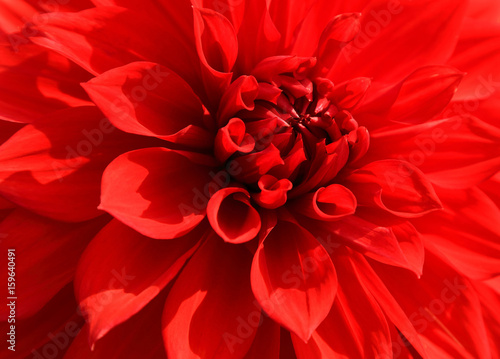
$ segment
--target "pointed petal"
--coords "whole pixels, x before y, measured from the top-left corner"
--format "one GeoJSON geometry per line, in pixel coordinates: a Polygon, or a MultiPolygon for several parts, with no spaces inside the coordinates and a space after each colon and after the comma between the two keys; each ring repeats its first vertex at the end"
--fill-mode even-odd
{"type": "Polygon", "coordinates": [[[449,260],[458,271],[471,278],[481,280],[488,279],[500,275],[500,230],[498,226],[500,222],[500,210],[494,202],[478,189],[460,190],[438,189],[440,196],[443,200],[444,210],[414,222],[419,231],[423,234],[426,245],[441,257],[449,260]]]}
{"type": "Polygon", "coordinates": [[[90,219],[103,213],[97,209],[99,202],[101,175],[105,167],[119,154],[148,144],[142,139],[122,132],[113,127],[96,107],[78,107],[60,111],[23,128],[2,145],[0,152],[0,194],[18,205],[45,216],[59,220],[79,222],[90,219]]]}
{"type": "Polygon", "coordinates": [[[391,337],[385,315],[372,295],[363,288],[355,274],[349,269],[349,264],[344,265],[346,253],[339,251],[332,257],[337,270],[339,285],[335,302],[328,316],[313,334],[311,340],[305,343],[292,333],[292,338],[297,355],[299,359],[319,358],[339,358],[343,357],[352,359],[377,358],[388,358],[392,357],[391,337]]]}
{"type": "Polygon", "coordinates": [[[217,12],[209,9],[205,9],[194,7],[194,31],[196,42],[197,51],[202,65],[202,76],[204,81],[205,89],[214,106],[218,106],[222,94],[229,84],[232,77],[232,69],[236,61],[238,54],[238,40],[234,29],[229,20],[217,12]]]}
{"type": "MultiPolygon", "coordinates": [[[[344,218],[338,221],[330,222],[301,219],[300,223],[318,238],[323,245],[331,251],[344,244],[358,252],[383,263],[408,269],[415,272],[417,276],[421,275],[421,268],[409,261],[399,241],[392,228],[377,225],[356,215],[352,215],[344,218]]],[[[410,258],[412,254],[410,249],[410,258]]]]}
{"type": "Polygon", "coordinates": [[[361,29],[360,16],[362,14],[356,13],[351,14],[342,14],[337,16],[330,21],[324,30],[320,38],[318,46],[316,50],[316,57],[318,58],[318,62],[315,74],[322,77],[326,75],[329,71],[344,47],[356,37],[361,29]]]}
{"type": "Polygon", "coordinates": [[[138,312],[152,300],[177,274],[184,264],[195,251],[203,233],[203,229],[193,231],[183,237],[170,241],[160,241],[146,237],[113,219],[92,241],[82,256],[79,262],[75,280],[75,291],[81,310],[86,316],[89,327],[89,340],[92,345],[109,331],[138,312]]]}
{"type": "Polygon", "coordinates": [[[255,296],[264,310],[271,318],[298,335],[302,340],[307,341],[313,332],[325,318],[329,312],[334,299],[337,286],[335,270],[328,254],[321,244],[308,232],[297,224],[282,221],[277,224],[260,245],[254,257],[251,274],[252,288],[255,296]]]}
{"type": "MultiPolygon", "coordinates": [[[[16,293],[18,298],[23,298],[16,308],[16,318],[23,319],[32,315],[42,308],[50,299],[72,280],[76,270],[76,264],[87,245],[93,237],[110,219],[103,217],[79,224],[68,224],[50,220],[20,209],[16,209],[0,223],[0,234],[4,234],[1,239],[0,247],[6,254],[8,249],[14,249],[16,254],[15,263],[16,293]]],[[[6,320],[8,315],[8,307],[3,305],[0,309],[1,320],[6,320]]],[[[7,255],[5,255],[5,266],[7,266],[7,255]]]]}
{"type": "Polygon", "coordinates": [[[419,168],[431,182],[442,187],[459,189],[473,186],[480,183],[500,170],[500,129],[471,116],[456,116],[451,118],[429,122],[425,124],[407,127],[390,131],[382,131],[371,134],[372,145],[367,159],[374,159],[396,157],[408,161],[419,168]],[[384,144],[391,143],[390,149],[384,144]]]}
{"type": "Polygon", "coordinates": [[[250,73],[257,63],[263,59],[270,56],[275,55],[281,36],[281,35],[273,22],[269,12],[269,1],[265,0],[257,0],[253,1],[244,1],[244,15],[238,31],[239,51],[236,67],[239,73],[250,73]]]}
{"type": "Polygon", "coordinates": [[[441,1],[438,5],[431,0],[424,0],[416,2],[411,0],[404,0],[397,3],[389,1],[372,1],[362,12],[360,35],[352,42],[345,47],[331,73],[337,82],[346,80],[353,77],[372,77],[377,81],[382,81],[386,83],[397,82],[419,67],[431,64],[442,63],[447,60],[454,50],[462,24],[467,4],[450,0],[441,1]]]}
{"type": "MultiPolygon", "coordinates": [[[[405,313],[398,302],[374,270],[362,256],[357,256],[350,252],[350,256],[346,256],[346,266],[354,273],[365,290],[373,295],[388,319],[392,322],[411,344],[423,358],[431,358],[426,353],[426,348],[423,344],[415,327],[411,317],[409,318],[405,313]]],[[[409,275],[416,280],[416,277],[409,275]]]]}
{"type": "Polygon", "coordinates": [[[93,346],[89,345],[89,325],[84,326],[71,345],[63,359],[116,359],[130,357],[149,359],[166,359],[166,356],[161,335],[161,314],[165,300],[165,293],[161,294],[137,314],[125,322],[117,326],[93,346]]]}
{"type": "Polygon", "coordinates": [[[369,88],[366,96],[354,112],[357,121],[370,128],[371,134],[376,129],[394,124],[393,122],[409,124],[422,124],[440,114],[448,105],[452,99],[464,75],[456,69],[446,66],[428,66],[420,68],[412,73],[399,83],[387,89],[381,89],[376,86],[369,88]]]}
{"type": "MultiPolygon", "coordinates": [[[[498,88],[498,81],[494,81],[500,76],[500,71],[496,65],[500,60],[500,46],[498,40],[500,36],[500,27],[498,23],[488,24],[483,21],[472,22],[468,20],[464,27],[454,53],[449,62],[450,65],[467,73],[454,98],[455,101],[474,101],[490,97],[498,88]]],[[[489,2],[489,12],[493,6],[499,6],[493,2],[489,2]]],[[[470,5],[478,3],[474,2],[470,5]]]]}
{"type": "Polygon", "coordinates": [[[226,243],[213,233],[206,240],[185,267],[176,281],[168,297],[163,315],[163,335],[168,356],[174,358],[242,358],[249,349],[255,336],[260,320],[260,308],[255,304],[250,286],[248,273],[251,263],[251,254],[245,247],[226,243]]]}
{"type": "Polygon", "coordinates": [[[489,358],[491,355],[480,304],[477,294],[471,284],[454,270],[428,251],[423,276],[419,279],[409,276],[401,271],[394,270],[377,266],[376,270],[399,304],[409,316],[416,330],[430,357],[451,358],[461,357],[466,358],[489,358]]]}
{"type": "MultiPolygon", "coordinates": [[[[72,60],[90,72],[96,75],[110,69],[124,65],[131,62],[144,60],[162,64],[170,68],[192,84],[197,82],[199,63],[195,52],[194,43],[187,42],[179,30],[178,22],[170,20],[163,23],[158,23],[158,18],[151,15],[114,6],[103,6],[75,13],[55,13],[43,15],[34,30],[37,30],[37,36],[31,38],[35,43],[53,50],[72,60]]],[[[185,26],[189,23],[192,13],[182,21],[185,26]]]]}

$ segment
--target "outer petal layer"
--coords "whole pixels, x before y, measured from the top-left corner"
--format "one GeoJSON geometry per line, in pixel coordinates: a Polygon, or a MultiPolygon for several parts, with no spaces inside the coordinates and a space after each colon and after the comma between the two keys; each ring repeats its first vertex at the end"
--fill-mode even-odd
{"type": "Polygon", "coordinates": [[[211,159],[198,154],[174,151],[164,148],[148,148],[127,153],[118,157],[105,170],[102,182],[102,194],[100,208],[108,212],[118,219],[139,232],[147,236],[158,239],[167,239],[179,237],[187,233],[202,221],[205,216],[211,186],[210,168],[205,165],[211,159]]]}
{"type": "Polygon", "coordinates": [[[290,222],[280,221],[271,231],[260,245],[255,255],[252,266],[251,276],[253,292],[265,312],[273,319],[291,331],[297,334],[303,341],[307,341],[313,332],[325,318],[330,310],[334,299],[337,286],[335,270],[328,253],[323,247],[312,235],[299,225],[290,222]]]}

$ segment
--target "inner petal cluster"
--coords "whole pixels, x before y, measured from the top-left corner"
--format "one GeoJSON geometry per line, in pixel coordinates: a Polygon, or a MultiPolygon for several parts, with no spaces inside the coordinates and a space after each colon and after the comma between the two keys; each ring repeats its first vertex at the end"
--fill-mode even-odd
{"type": "Polygon", "coordinates": [[[217,119],[219,127],[215,142],[214,155],[230,172],[232,184],[247,189],[254,205],[272,209],[282,206],[291,198],[298,197],[334,183],[337,175],[347,164],[360,158],[368,150],[369,138],[366,128],[360,127],[350,111],[358,104],[370,84],[369,79],[360,78],[336,85],[331,80],[316,76],[316,59],[282,56],[267,58],[257,65],[250,76],[242,76],[233,82],[223,97],[217,119]]]}

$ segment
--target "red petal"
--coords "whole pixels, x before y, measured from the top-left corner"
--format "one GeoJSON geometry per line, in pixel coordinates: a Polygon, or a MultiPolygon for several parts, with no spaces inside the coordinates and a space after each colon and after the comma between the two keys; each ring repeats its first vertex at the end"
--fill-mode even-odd
{"type": "Polygon", "coordinates": [[[229,187],[217,191],[211,198],[207,207],[207,216],[215,232],[227,242],[234,243],[243,243],[252,240],[259,233],[261,226],[261,220],[259,214],[250,202],[250,196],[247,190],[237,187],[229,187]]]}
{"type": "Polygon", "coordinates": [[[361,31],[357,38],[345,47],[336,64],[330,73],[334,75],[336,82],[342,81],[355,77],[372,77],[376,80],[388,83],[399,81],[409,73],[422,66],[445,62],[454,50],[458,37],[467,4],[451,0],[444,0],[437,4],[431,0],[417,1],[405,0],[397,3],[386,1],[378,1],[372,2],[362,11],[363,15],[361,19],[361,31]]]}
{"type": "Polygon", "coordinates": [[[240,119],[236,118],[232,118],[227,125],[219,129],[215,139],[214,150],[215,155],[219,161],[223,162],[236,152],[249,153],[253,151],[255,146],[255,140],[250,134],[246,133],[245,123],[240,119]]]}
{"type": "Polygon", "coordinates": [[[223,15],[230,20],[234,27],[237,32],[241,24],[244,15],[245,5],[246,0],[196,0],[197,5],[207,8],[213,9],[223,15]]]}
{"type": "Polygon", "coordinates": [[[330,21],[324,30],[320,38],[318,46],[316,50],[316,57],[319,59],[315,73],[319,76],[325,76],[329,71],[344,47],[356,37],[361,29],[360,18],[361,14],[357,13],[347,14],[338,15],[330,21]]]}
{"type": "Polygon", "coordinates": [[[405,218],[412,218],[419,217],[436,210],[442,207],[433,187],[420,170],[407,162],[396,160],[384,160],[371,163],[355,171],[346,180],[347,185],[354,193],[360,204],[365,205],[375,205],[397,216],[405,218]]]}
{"type": "MultiPolygon", "coordinates": [[[[1,247],[5,255],[5,263],[1,260],[7,269],[7,249],[14,249],[16,254],[15,261],[16,296],[20,299],[16,308],[16,315],[17,319],[23,319],[34,314],[44,306],[58,292],[73,279],[77,262],[85,248],[93,237],[105,224],[108,219],[104,217],[80,224],[67,224],[40,217],[23,210],[17,209],[0,223],[1,247]]],[[[1,320],[6,320],[8,315],[8,307],[4,305],[0,309],[1,320]]]]}
{"type": "MultiPolygon", "coordinates": [[[[31,317],[24,319],[17,318],[14,324],[5,321],[0,324],[0,330],[8,334],[11,325],[15,325],[16,339],[15,352],[7,348],[11,344],[6,343],[0,350],[0,359],[25,358],[45,358],[49,357],[60,358],[64,355],[68,347],[83,325],[84,319],[78,313],[78,307],[74,297],[72,284],[68,284],[58,293],[41,309],[31,317]]],[[[18,299],[17,304],[21,303],[18,299]]]]}
{"type": "Polygon", "coordinates": [[[200,223],[205,216],[206,208],[210,194],[211,183],[210,170],[206,165],[210,163],[208,158],[193,153],[179,152],[163,148],[149,148],[126,153],[115,159],[105,170],[102,181],[102,192],[100,208],[139,232],[147,236],[158,239],[167,239],[174,238],[184,235],[200,223]]]}
{"type": "Polygon", "coordinates": [[[431,358],[487,358],[491,357],[479,300],[475,291],[470,283],[432,254],[427,252],[423,276],[418,280],[405,272],[376,266],[377,272],[391,291],[398,303],[407,313],[428,353],[431,358]]]}
{"type": "Polygon", "coordinates": [[[334,299],[337,286],[335,270],[328,254],[318,241],[308,232],[298,225],[290,222],[279,222],[260,245],[255,255],[252,266],[251,278],[253,291],[262,308],[271,318],[298,335],[302,340],[307,341],[315,330],[325,318],[330,310],[334,299]]]}
{"type": "Polygon", "coordinates": [[[255,106],[254,100],[255,101],[259,92],[259,87],[256,79],[252,76],[241,76],[231,84],[224,94],[221,100],[217,120],[220,127],[224,126],[230,118],[236,116],[240,110],[253,110],[255,106]]]}
{"type": "Polygon", "coordinates": [[[310,11],[313,6],[313,1],[294,0],[278,1],[274,0],[270,1],[269,12],[273,22],[276,28],[281,35],[279,50],[280,53],[292,53],[291,49],[295,43],[297,38],[297,34],[299,33],[306,14],[310,11]]]}
{"type": "Polygon", "coordinates": [[[428,247],[433,248],[433,252],[445,259],[449,260],[458,271],[472,278],[481,280],[491,278],[500,275],[500,229],[498,225],[500,221],[500,211],[496,204],[478,189],[462,190],[455,190],[437,189],[443,201],[444,210],[421,219],[415,222],[418,229],[423,235],[428,247]]]}
{"type": "Polygon", "coordinates": [[[429,122],[421,125],[408,127],[391,131],[383,131],[371,134],[372,145],[367,156],[372,159],[394,157],[396,153],[398,159],[403,159],[419,167],[430,181],[442,187],[459,189],[468,188],[483,181],[500,170],[500,130],[497,128],[470,116],[458,116],[447,119],[429,122]],[[390,149],[384,144],[391,143],[390,149]]]}
{"type": "Polygon", "coordinates": [[[119,324],[127,320],[150,302],[174,278],[185,263],[195,251],[202,235],[203,229],[190,232],[187,236],[169,241],[160,241],[143,236],[114,219],[91,242],[79,262],[75,282],[75,291],[81,310],[86,316],[89,327],[89,340],[92,345],[109,331],[119,324]]]}
{"type": "Polygon", "coordinates": [[[313,334],[311,340],[306,344],[293,334],[292,336],[298,359],[321,358],[384,358],[392,358],[391,339],[387,322],[384,314],[371,294],[360,284],[359,280],[351,270],[349,264],[345,264],[345,256],[350,254],[338,252],[333,259],[337,269],[339,284],[336,299],[328,316],[313,334]]]}
{"type": "Polygon", "coordinates": [[[371,79],[362,77],[350,80],[335,86],[328,95],[335,103],[338,106],[344,109],[351,109],[355,107],[361,100],[365,95],[371,84],[371,79]]]}
{"type": "Polygon", "coordinates": [[[90,101],[80,86],[80,82],[88,80],[89,74],[78,66],[72,63],[64,57],[35,45],[23,43],[19,48],[12,48],[5,44],[0,45],[0,116],[4,119],[17,122],[31,123],[52,112],[63,108],[89,105],[90,101]]]}
{"type": "Polygon", "coordinates": [[[316,59],[312,57],[282,56],[273,56],[266,58],[259,62],[252,71],[252,75],[261,82],[273,82],[280,74],[293,73],[295,78],[300,78],[304,76],[304,73],[313,68],[316,63],[316,59]]]}
{"type": "Polygon", "coordinates": [[[65,221],[83,221],[103,214],[97,208],[99,201],[101,176],[104,169],[118,154],[148,144],[142,139],[122,132],[113,127],[96,107],[79,107],[61,111],[50,115],[33,125],[26,126],[18,132],[2,145],[0,153],[0,194],[16,204],[47,217],[65,221]]]}
{"type": "Polygon", "coordinates": [[[333,184],[324,188],[320,188],[316,192],[303,195],[289,204],[298,212],[310,218],[326,221],[329,220],[336,220],[349,215],[354,214],[357,205],[356,198],[350,190],[339,184],[333,184]]]}
{"type": "MultiPolygon", "coordinates": [[[[408,269],[415,272],[417,276],[421,276],[421,265],[418,266],[419,262],[415,260],[414,248],[405,248],[409,253],[411,260],[410,262],[398,239],[391,228],[382,227],[361,218],[356,215],[343,218],[342,220],[331,222],[301,219],[300,223],[318,238],[325,247],[332,250],[342,244],[348,246],[357,251],[367,256],[383,263],[408,269]]],[[[403,242],[406,242],[415,243],[416,239],[406,238],[401,233],[405,228],[398,230],[403,242]]],[[[405,243],[403,246],[409,246],[409,243],[405,243]]]]}
{"type": "Polygon", "coordinates": [[[265,313],[262,313],[261,320],[261,324],[259,324],[256,335],[251,346],[244,359],[264,358],[269,359],[279,359],[280,349],[280,326],[266,315],[265,313]]]}
{"type": "Polygon", "coordinates": [[[433,118],[439,114],[447,107],[459,86],[464,74],[452,68],[444,66],[429,66],[418,69],[399,83],[386,90],[375,87],[369,89],[365,99],[354,112],[357,121],[373,130],[378,128],[391,125],[395,122],[402,123],[423,123],[433,118]]]}
{"type": "Polygon", "coordinates": [[[248,273],[251,262],[251,253],[243,246],[236,246],[225,242],[214,234],[209,236],[185,267],[176,281],[168,297],[163,315],[163,335],[168,356],[176,358],[228,358],[243,357],[249,349],[255,336],[260,320],[260,308],[254,301],[250,286],[248,273]]]}
{"type": "Polygon", "coordinates": [[[283,205],[287,202],[287,192],[292,189],[293,185],[288,179],[283,179],[279,180],[271,175],[265,175],[260,178],[258,182],[258,186],[261,192],[256,193],[252,193],[252,197],[261,207],[270,209],[274,209],[279,207],[283,205]]]}
{"type": "Polygon", "coordinates": [[[31,19],[38,14],[38,10],[33,5],[26,1],[18,1],[14,2],[6,1],[2,1],[0,4],[0,37],[8,34],[7,39],[13,42],[13,35],[21,30],[26,23],[27,19],[31,19]]]}
{"type": "Polygon", "coordinates": [[[272,143],[266,148],[259,152],[255,152],[238,157],[231,161],[231,165],[234,169],[233,174],[235,178],[245,183],[251,183],[256,182],[273,168],[284,163],[281,157],[280,152],[272,143]]]}
{"type": "MultiPolygon", "coordinates": [[[[426,350],[412,321],[405,313],[398,302],[387,288],[375,271],[371,267],[365,259],[360,256],[355,256],[352,251],[349,256],[346,256],[346,266],[354,273],[365,290],[373,295],[388,319],[393,323],[423,358],[431,358],[426,355],[426,350]]],[[[417,277],[410,275],[414,281],[417,277]]]]}
{"type": "Polygon", "coordinates": [[[212,145],[213,137],[203,129],[203,110],[201,102],[187,83],[171,70],[161,65],[147,62],[136,62],[108,71],[86,83],[83,86],[92,99],[115,126],[126,132],[141,135],[158,137],[171,142],[191,145],[197,147],[208,147],[212,145]]]}
{"type": "Polygon", "coordinates": [[[239,48],[239,52],[236,67],[239,73],[250,73],[254,66],[263,59],[275,54],[281,37],[281,35],[274,24],[270,16],[269,9],[269,2],[265,0],[256,0],[254,1],[245,1],[243,5],[245,9],[243,18],[238,32],[239,48]]]}
{"type": "Polygon", "coordinates": [[[231,71],[235,63],[238,53],[238,42],[234,29],[229,20],[220,14],[211,10],[194,7],[194,31],[198,53],[202,66],[202,74],[207,94],[212,100],[213,105],[217,106],[223,92],[230,83],[232,76],[231,71]]]}
{"type": "MultiPolygon", "coordinates": [[[[175,21],[168,17],[160,23],[155,10],[147,14],[118,7],[99,7],[75,13],[54,13],[42,16],[38,24],[35,28],[39,33],[32,41],[60,53],[72,60],[93,74],[98,74],[113,68],[121,66],[131,62],[144,60],[159,63],[170,68],[191,84],[197,84],[199,61],[195,52],[194,44],[186,41],[190,34],[179,31],[179,25],[184,28],[192,17],[191,13],[180,22],[175,21]]],[[[174,11],[161,13],[170,15],[174,11]]]]}
{"type": "Polygon", "coordinates": [[[153,301],[136,315],[115,328],[93,346],[89,346],[89,325],[84,326],[82,330],[76,337],[64,358],[69,359],[114,359],[125,358],[166,359],[166,356],[161,335],[161,314],[165,299],[165,295],[160,295],[153,301]]]}
{"type": "MultiPolygon", "coordinates": [[[[498,40],[500,33],[500,27],[497,23],[491,24],[487,24],[483,21],[474,22],[468,21],[465,25],[454,53],[449,62],[450,65],[467,73],[454,98],[455,101],[475,101],[489,97],[497,90],[498,84],[496,80],[500,74],[497,64],[500,60],[500,48],[498,40]]],[[[489,1],[488,7],[488,11],[492,12],[492,7],[498,7],[497,2],[489,1]]],[[[476,4],[476,1],[470,4],[476,4]]]]}

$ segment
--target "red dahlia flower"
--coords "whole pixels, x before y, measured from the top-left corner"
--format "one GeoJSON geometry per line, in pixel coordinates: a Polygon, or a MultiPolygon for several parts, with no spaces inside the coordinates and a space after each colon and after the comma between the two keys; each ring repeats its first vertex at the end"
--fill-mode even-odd
{"type": "Polygon", "coordinates": [[[500,7],[496,1],[360,0],[350,2],[319,0],[171,0],[145,1],[123,0],[1,0],[0,119],[0,204],[1,266],[3,288],[10,289],[1,308],[3,341],[0,357],[63,358],[500,358],[500,208],[500,70],[500,7]]]}

